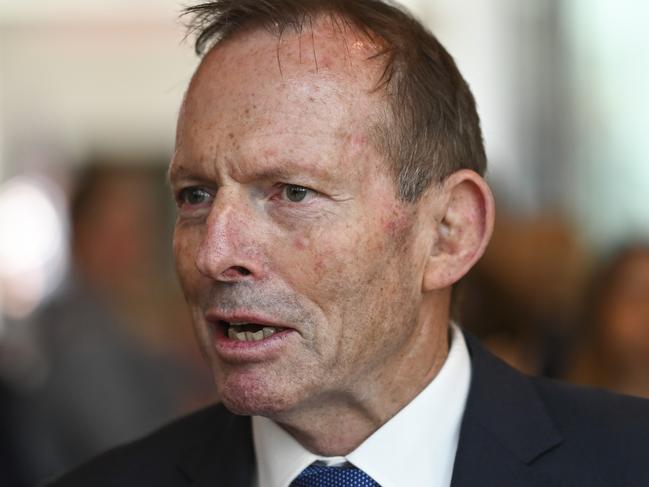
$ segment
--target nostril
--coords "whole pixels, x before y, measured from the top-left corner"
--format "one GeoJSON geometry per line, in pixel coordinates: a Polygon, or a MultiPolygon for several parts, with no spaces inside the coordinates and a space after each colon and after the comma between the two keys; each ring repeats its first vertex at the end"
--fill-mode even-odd
{"type": "Polygon", "coordinates": [[[240,266],[233,266],[231,269],[235,272],[243,276],[247,276],[251,274],[251,273],[247,268],[240,266]]]}
{"type": "Polygon", "coordinates": [[[197,261],[197,268],[201,274],[211,279],[224,282],[235,282],[237,281],[251,278],[255,274],[253,270],[255,268],[249,268],[245,266],[235,265],[220,267],[219,269],[219,262],[210,262],[201,267],[201,262],[197,261]]]}

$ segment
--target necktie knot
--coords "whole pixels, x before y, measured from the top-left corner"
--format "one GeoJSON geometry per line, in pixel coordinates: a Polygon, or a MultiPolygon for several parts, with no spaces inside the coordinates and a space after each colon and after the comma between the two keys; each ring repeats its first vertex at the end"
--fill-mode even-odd
{"type": "Polygon", "coordinates": [[[314,465],[308,467],[292,482],[290,487],[379,487],[379,484],[361,470],[353,466],[333,467],[314,465]]]}

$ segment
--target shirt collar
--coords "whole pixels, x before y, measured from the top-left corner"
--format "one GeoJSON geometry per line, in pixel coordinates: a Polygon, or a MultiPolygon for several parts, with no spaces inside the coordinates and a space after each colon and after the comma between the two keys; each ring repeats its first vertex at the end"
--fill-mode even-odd
{"type": "Polygon", "coordinates": [[[452,325],[451,346],[445,363],[431,383],[408,404],[346,457],[321,458],[307,450],[273,421],[262,417],[253,417],[253,436],[257,461],[258,487],[287,487],[302,470],[315,461],[321,460],[330,465],[350,462],[375,479],[383,487],[408,486],[450,486],[461,421],[470,385],[471,373],[470,359],[463,335],[456,326],[452,325]]]}

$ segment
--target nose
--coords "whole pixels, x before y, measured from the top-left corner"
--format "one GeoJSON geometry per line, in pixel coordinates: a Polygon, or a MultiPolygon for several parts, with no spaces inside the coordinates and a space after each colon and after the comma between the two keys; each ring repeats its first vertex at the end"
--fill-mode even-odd
{"type": "Polygon", "coordinates": [[[263,266],[259,242],[259,233],[255,231],[256,224],[249,208],[244,204],[233,201],[224,194],[218,194],[205,223],[203,235],[195,256],[196,266],[200,273],[209,278],[223,282],[235,282],[245,280],[255,280],[261,277],[263,266]]]}

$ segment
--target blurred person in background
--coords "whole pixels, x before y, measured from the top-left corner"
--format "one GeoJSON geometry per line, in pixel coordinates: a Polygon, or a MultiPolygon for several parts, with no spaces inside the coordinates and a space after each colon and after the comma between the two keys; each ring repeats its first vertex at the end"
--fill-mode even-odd
{"type": "MultiPolygon", "coordinates": [[[[13,388],[0,377],[0,482],[4,485],[11,487],[28,487],[27,476],[24,470],[24,464],[18,453],[16,433],[13,423],[14,416],[12,408],[15,402],[13,388]]],[[[0,354],[2,354],[2,344],[0,341],[0,354]]]]}
{"type": "Polygon", "coordinates": [[[514,216],[500,208],[492,239],[485,255],[458,288],[457,314],[463,326],[475,333],[490,350],[510,365],[526,373],[556,378],[565,374],[565,356],[579,306],[580,291],[583,287],[589,262],[588,253],[578,238],[574,228],[564,219],[551,214],[525,219],[514,216]]]}
{"type": "Polygon", "coordinates": [[[143,434],[162,423],[203,403],[205,387],[189,353],[194,347],[183,318],[182,301],[168,289],[162,250],[164,214],[156,196],[164,172],[154,168],[98,161],[89,164],[82,172],[71,206],[73,271],[56,296],[39,309],[30,320],[29,326],[39,358],[22,396],[16,420],[24,458],[33,483],[37,483],[114,445],[143,434]]]}
{"type": "Polygon", "coordinates": [[[583,321],[578,341],[582,345],[577,349],[572,370],[568,373],[568,379],[579,383],[591,385],[637,396],[649,397],[649,243],[639,243],[624,247],[605,260],[594,275],[584,303],[583,321]]]}

